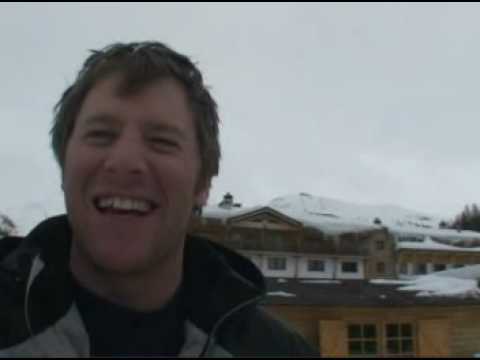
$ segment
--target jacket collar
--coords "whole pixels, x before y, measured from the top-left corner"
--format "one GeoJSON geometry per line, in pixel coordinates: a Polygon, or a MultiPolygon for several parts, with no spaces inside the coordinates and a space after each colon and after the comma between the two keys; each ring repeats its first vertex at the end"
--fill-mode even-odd
{"type": "MultiPolygon", "coordinates": [[[[234,252],[203,238],[187,236],[184,254],[184,287],[186,294],[188,317],[199,328],[208,333],[228,314],[241,306],[261,297],[265,292],[265,283],[262,275],[250,261],[234,252]]],[[[69,268],[69,258],[71,239],[71,229],[66,214],[48,219],[37,226],[26,238],[20,253],[37,254],[31,257],[31,265],[34,258],[41,262],[41,270],[36,274],[30,272],[35,269],[30,265],[26,303],[33,332],[36,333],[47,327],[69,310],[73,300],[73,291],[69,268]]]]}

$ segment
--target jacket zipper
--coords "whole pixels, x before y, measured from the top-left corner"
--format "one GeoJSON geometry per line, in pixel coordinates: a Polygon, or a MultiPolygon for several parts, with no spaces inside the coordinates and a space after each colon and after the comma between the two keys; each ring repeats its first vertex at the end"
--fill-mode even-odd
{"type": "Polygon", "coordinates": [[[30,336],[34,336],[33,330],[30,318],[29,305],[30,291],[34,281],[43,268],[44,266],[38,255],[33,258],[30,269],[30,273],[26,283],[26,290],[24,306],[24,315],[26,323],[30,336]]]}
{"type": "Polygon", "coordinates": [[[237,312],[243,309],[248,306],[258,302],[264,298],[264,295],[260,295],[256,297],[246,301],[238,305],[229,311],[218,320],[215,324],[207,339],[206,343],[199,357],[205,357],[212,346],[217,332],[219,328],[226,320],[237,312]]]}

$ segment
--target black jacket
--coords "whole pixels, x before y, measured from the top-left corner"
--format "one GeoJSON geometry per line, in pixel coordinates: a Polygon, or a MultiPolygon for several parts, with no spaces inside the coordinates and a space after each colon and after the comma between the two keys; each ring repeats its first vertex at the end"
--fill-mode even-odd
{"type": "MultiPolygon", "coordinates": [[[[25,238],[11,237],[0,239],[0,356],[79,356],[86,357],[90,355],[89,338],[73,299],[73,285],[69,276],[69,259],[71,230],[66,216],[58,216],[42,222],[25,238]]],[[[313,356],[318,355],[299,335],[279,320],[275,319],[257,304],[265,295],[265,283],[262,275],[251,262],[234,252],[202,238],[188,237],[186,243],[184,281],[188,312],[185,327],[185,342],[179,356],[313,356]]]]}

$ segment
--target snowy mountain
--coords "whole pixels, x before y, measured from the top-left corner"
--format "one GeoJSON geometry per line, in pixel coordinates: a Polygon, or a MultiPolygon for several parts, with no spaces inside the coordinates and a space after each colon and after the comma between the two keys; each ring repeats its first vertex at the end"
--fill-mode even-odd
{"type": "Polygon", "coordinates": [[[15,235],[17,234],[17,230],[15,225],[11,219],[7,216],[3,214],[0,213],[0,238],[1,238],[8,235],[15,235]]]}
{"type": "Polygon", "coordinates": [[[37,202],[30,202],[32,203],[27,203],[22,206],[10,209],[4,212],[12,219],[16,226],[18,235],[22,236],[26,235],[40,222],[49,216],[49,215],[46,209],[41,203],[37,202]]]}

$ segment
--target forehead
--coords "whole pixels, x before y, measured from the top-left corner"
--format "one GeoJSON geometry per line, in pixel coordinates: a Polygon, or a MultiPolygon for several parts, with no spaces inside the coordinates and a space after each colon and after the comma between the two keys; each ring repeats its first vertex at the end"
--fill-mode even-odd
{"type": "Polygon", "coordinates": [[[87,94],[77,117],[77,125],[87,123],[100,115],[120,120],[132,118],[154,120],[171,123],[181,127],[191,126],[193,121],[193,115],[189,105],[186,92],[182,84],[175,79],[170,77],[158,79],[138,88],[132,92],[125,92],[124,89],[123,77],[119,75],[113,75],[97,82],[90,90],[87,94]]]}

